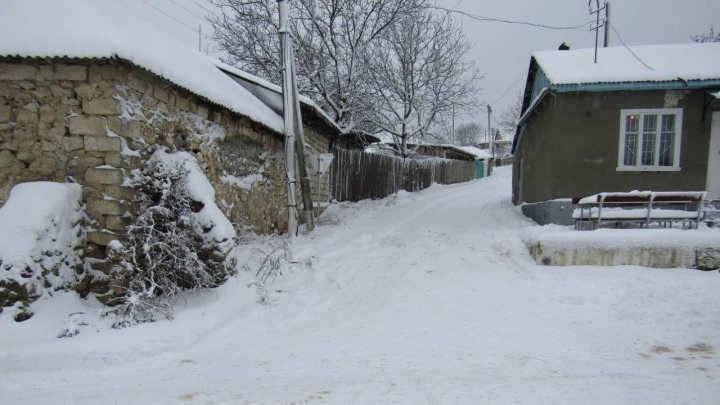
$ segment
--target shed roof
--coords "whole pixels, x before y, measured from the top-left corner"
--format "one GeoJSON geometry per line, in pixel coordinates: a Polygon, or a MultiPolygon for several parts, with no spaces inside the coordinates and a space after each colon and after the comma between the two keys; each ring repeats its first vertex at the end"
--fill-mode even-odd
{"type": "Polygon", "coordinates": [[[103,58],[120,58],[146,69],[195,94],[281,133],[283,129],[283,120],[280,116],[242,87],[236,85],[233,80],[216,68],[212,59],[186,46],[132,13],[118,2],[109,0],[3,0],[0,15],[0,56],[13,57],[58,57],[94,59],[103,58]]]}
{"type": "Polygon", "coordinates": [[[681,81],[704,80],[720,80],[720,43],[691,43],[687,44],[653,45],[599,48],[597,62],[594,63],[594,48],[562,51],[536,51],[532,56],[552,84],[581,84],[604,83],[681,81]]]}

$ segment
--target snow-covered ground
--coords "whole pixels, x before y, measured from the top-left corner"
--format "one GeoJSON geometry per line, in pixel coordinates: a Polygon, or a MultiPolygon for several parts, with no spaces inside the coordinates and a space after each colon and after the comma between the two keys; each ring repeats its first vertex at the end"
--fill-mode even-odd
{"type": "Polygon", "coordinates": [[[681,269],[654,269],[635,267],[544,267],[533,264],[520,235],[534,225],[510,204],[510,169],[500,168],[493,177],[459,185],[434,186],[420,193],[404,193],[382,200],[332,206],[315,232],[292,243],[293,261],[269,287],[271,305],[257,305],[255,290],[245,287],[253,279],[246,273],[201,297],[191,297],[176,308],[176,319],[112,331],[97,316],[98,307],[67,294],[38,303],[35,317],[21,324],[0,316],[0,402],[10,404],[115,403],[313,404],[720,404],[720,273],[681,269]],[[79,336],[56,339],[63,327],[75,328],[82,323],[79,336]],[[67,312],[86,312],[67,318],[67,312]]]}

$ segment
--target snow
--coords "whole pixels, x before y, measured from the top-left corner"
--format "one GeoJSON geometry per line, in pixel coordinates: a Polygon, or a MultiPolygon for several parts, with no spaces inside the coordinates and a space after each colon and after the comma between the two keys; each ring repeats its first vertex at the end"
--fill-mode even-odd
{"type": "Polygon", "coordinates": [[[83,235],[81,228],[83,214],[80,203],[81,199],[81,188],[78,184],[45,182],[20,183],[12,188],[8,200],[0,210],[0,280],[11,280],[24,287],[29,291],[34,289],[40,296],[46,288],[49,292],[71,285],[75,279],[73,266],[80,262],[74,248],[81,247],[83,235]]]}
{"type": "Polygon", "coordinates": [[[220,177],[220,180],[225,183],[230,184],[237,186],[246,190],[250,190],[255,183],[258,182],[264,181],[264,177],[262,173],[254,173],[242,177],[238,177],[233,175],[225,174],[220,177]]]}
{"type": "MultiPolygon", "coordinates": [[[[511,204],[510,168],[500,167],[489,178],[448,186],[435,185],[419,193],[403,193],[381,200],[334,204],[318,219],[318,229],[291,242],[292,260],[283,266],[283,275],[266,284],[268,305],[257,305],[253,273],[243,272],[218,289],[179,302],[174,322],[162,321],[111,331],[98,316],[99,305],[67,293],[36,305],[34,318],[19,324],[0,318],[0,386],[4,402],[41,404],[150,403],[286,404],[297,403],[358,404],[714,404],[720,396],[720,353],[720,277],[718,273],[684,269],[652,269],[633,266],[605,267],[556,267],[535,265],[522,239],[526,231],[555,229],[536,225],[511,204]],[[56,339],[59,333],[79,326],[78,336],[56,339]]],[[[668,238],[677,240],[693,232],[679,231],[668,238]]],[[[236,254],[244,258],[252,248],[244,245],[236,254]]]]}
{"type": "Polygon", "coordinates": [[[552,84],[581,84],[600,83],[693,80],[720,80],[720,43],[691,43],[684,44],[630,46],[631,51],[623,47],[598,48],[597,63],[594,63],[594,48],[560,51],[536,51],[532,55],[552,84]],[[635,57],[633,53],[651,68],[646,67],[635,57]]]}
{"type": "Polygon", "coordinates": [[[472,146],[456,146],[456,148],[471,154],[475,156],[476,158],[481,159],[488,159],[492,157],[490,150],[486,149],[482,149],[472,146]]]}
{"type": "Polygon", "coordinates": [[[575,231],[571,227],[551,226],[553,225],[526,230],[523,234],[523,239],[527,245],[538,244],[549,247],[560,247],[577,248],[584,247],[621,248],[632,247],[655,248],[720,248],[720,231],[701,226],[700,229],[614,229],[600,229],[589,231],[575,231]]]}
{"type": "Polygon", "coordinates": [[[283,129],[282,118],[259,100],[216,68],[212,59],[186,46],[132,13],[120,1],[104,0],[4,0],[0,17],[0,55],[27,57],[116,58],[125,59],[158,75],[192,92],[281,133],[283,129]]]}
{"type": "Polygon", "coordinates": [[[236,234],[233,226],[215,203],[215,193],[214,189],[193,156],[186,152],[167,153],[164,149],[158,149],[150,158],[149,162],[160,162],[171,167],[182,167],[188,172],[185,186],[189,197],[194,201],[201,202],[204,206],[199,212],[192,214],[199,223],[205,234],[215,242],[220,244],[220,251],[228,251],[233,244],[236,234]]]}

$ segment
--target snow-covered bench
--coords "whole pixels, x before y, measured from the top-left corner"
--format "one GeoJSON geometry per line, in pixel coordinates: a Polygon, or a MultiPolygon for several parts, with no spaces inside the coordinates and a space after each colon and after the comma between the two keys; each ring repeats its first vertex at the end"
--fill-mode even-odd
{"type": "Polygon", "coordinates": [[[602,193],[582,198],[574,199],[573,203],[577,206],[573,213],[573,218],[575,222],[575,229],[579,230],[588,229],[595,229],[605,222],[611,222],[619,226],[625,223],[635,223],[641,226],[649,227],[651,223],[657,223],[664,227],[680,221],[684,227],[697,228],[702,216],[704,192],[644,192],[634,191],[632,192],[620,192],[602,193]]]}

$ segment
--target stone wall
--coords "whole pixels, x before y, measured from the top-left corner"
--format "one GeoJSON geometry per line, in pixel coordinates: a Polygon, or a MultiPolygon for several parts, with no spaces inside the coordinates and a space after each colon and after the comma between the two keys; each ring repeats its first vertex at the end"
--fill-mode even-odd
{"type": "MultiPolygon", "coordinates": [[[[285,179],[282,136],[244,117],[232,113],[129,63],[118,60],[52,60],[0,58],[0,205],[4,204],[10,189],[17,183],[40,180],[63,182],[70,181],[81,184],[88,217],[88,244],[85,255],[102,260],[105,255],[104,248],[111,240],[121,238],[124,227],[132,221],[135,214],[132,204],[133,190],[126,185],[128,177],[159,147],[190,152],[195,156],[215,189],[218,204],[240,233],[250,231],[258,233],[284,232],[287,228],[285,179]]],[[[311,137],[311,144],[322,150],[324,140],[311,137]]]]}

